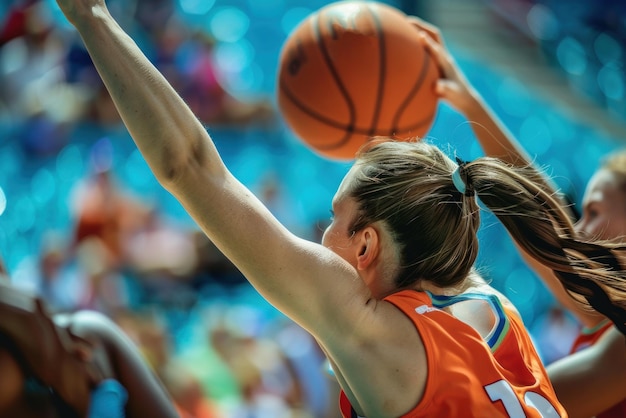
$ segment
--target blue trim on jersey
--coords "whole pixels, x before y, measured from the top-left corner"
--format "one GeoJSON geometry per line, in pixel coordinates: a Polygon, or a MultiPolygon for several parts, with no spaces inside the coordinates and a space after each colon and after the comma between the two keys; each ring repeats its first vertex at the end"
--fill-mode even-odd
{"type": "Polygon", "coordinates": [[[592,327],[584,327],[580,330],[580,334],[586,335],[590,335],[595,333],[598,331],[608,323],[611,321],[607,318],[606,318],[596,325],[592,327]]]}
{"type": "Polygon", "coordinates": [[[492,308],[496,316],[496,324],[494,328],[485,339],[492,351],[498,346],[509,327],[509,320],[499,299],[496,295],[491,294],[471,293],[467,293],[451,296],[437,295],[427,292],[435,308],[441,309],[463,301],[474,300],[478,299],[486,301],[492,308]]]}

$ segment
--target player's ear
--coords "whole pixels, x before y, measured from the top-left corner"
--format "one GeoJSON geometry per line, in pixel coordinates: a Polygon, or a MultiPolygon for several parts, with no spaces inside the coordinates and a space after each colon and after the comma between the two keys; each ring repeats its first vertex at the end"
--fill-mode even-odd
{"type": "Polygon", "coordinates": [[[357,270],[364,270],[372,264],[376,258],[379,252],[379,245],[380,241],[378,232],[374,227],[369,226],[360,231],[358,239],[359,241],[357,248],[358,253],[356,254],[357,262],[357,270]]]}

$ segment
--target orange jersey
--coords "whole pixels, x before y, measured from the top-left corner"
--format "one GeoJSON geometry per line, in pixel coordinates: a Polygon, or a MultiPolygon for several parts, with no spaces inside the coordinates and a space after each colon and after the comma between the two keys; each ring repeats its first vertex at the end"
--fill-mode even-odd
{"type": "Polygon", "coordinates": [[[570,353],[571,354],[578,352],[592,345],[607,331],[614,325],[610,320],[606,319],[600,323],[596,326],[592,328],[583,328],[580,332],[576,339],[573,343],[570,353]]]}
{"type": "MultiPolygon", "coordinates": [[[[570,353],[573,353],[581,351],[596,343],[606,332],[613,327],[613,323],[610,320],[606,319],[595,327],[591,328],[585,328],[582,330],[573,344],[570,353]]],[[[596,415],[596,418],[622,418],[626,417],[626,401],[622,401],[609,409],[601,413],[596,415]]]]}
{"type": "MultiPolygon", "coordinates": [[[[405,414],[402,418],[503,417],[537,418],[541,417],[564,418],[568,415],[558,401],[543,365],[519,316],[503,307],[495,295],[477,294],[465,294],[449,297],[434,296],[429,293],[406,290],[394,294],[384,299],[401,310],[412,320],[424,343],[428,365],[428,376],[423,397],[414,409],[405,414]],[[475,329],[441,309],[459,301],[481,299],[489,303],[497,318],[495,326],[487,338],[483,339],[475,329]]],[[[340,405],[344,418],[358,418],[345,395],[341,391],[340,405]]]]}

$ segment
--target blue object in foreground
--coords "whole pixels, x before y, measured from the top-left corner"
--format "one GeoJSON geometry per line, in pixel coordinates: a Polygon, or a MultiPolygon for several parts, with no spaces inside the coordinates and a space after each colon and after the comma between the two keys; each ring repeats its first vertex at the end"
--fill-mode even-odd
{"type": "Polygon", "coordinates": [[[93,390],[89,411],[88,418],[125,418],[125,406],[128,396],[126,389],[116,380],[112,379],[105,379],[93,390]]]}

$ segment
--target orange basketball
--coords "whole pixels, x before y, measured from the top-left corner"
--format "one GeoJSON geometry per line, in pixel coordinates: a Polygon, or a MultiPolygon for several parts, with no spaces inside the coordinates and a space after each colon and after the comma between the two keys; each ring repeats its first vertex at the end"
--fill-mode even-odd
{"type": "Polygon", "coordinates": [[[439,74],[436,64],[419,40],[418,31],[401,11],[383,3],[364,1],[340,1],[326,6],[311,14],[291,32],[281,50],[278,74],[278,104],[285,121],[300,139],[317,153],[332,159],[352,160],[357,150],[372,137],[387,136],[398,139],[421,138],[427,133],[435,117],[438,100],[433,87],[439,74]]]}

